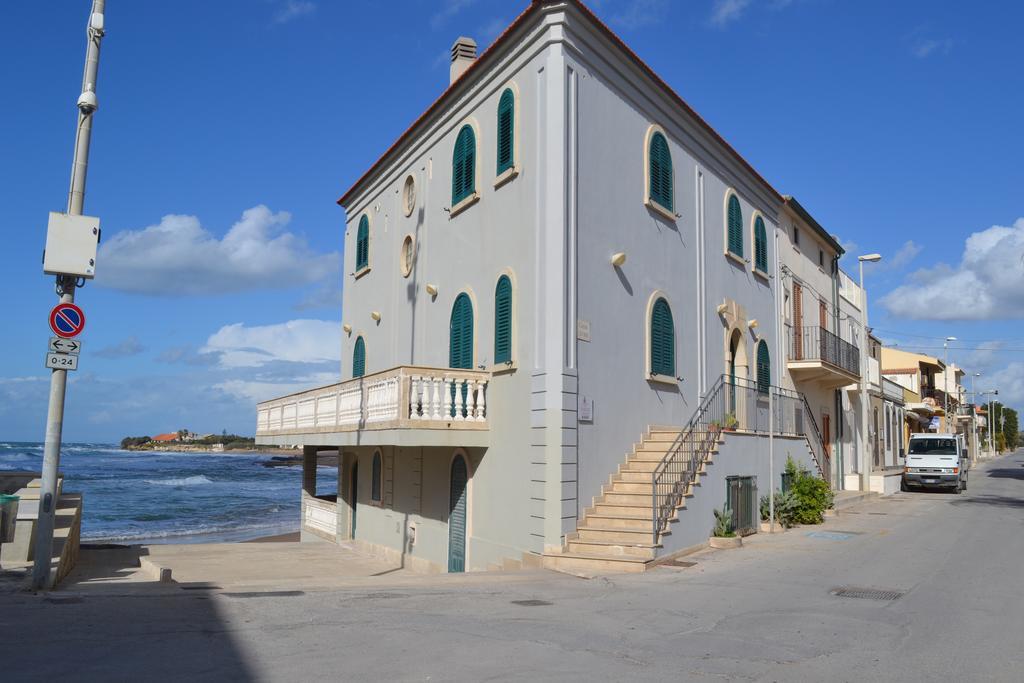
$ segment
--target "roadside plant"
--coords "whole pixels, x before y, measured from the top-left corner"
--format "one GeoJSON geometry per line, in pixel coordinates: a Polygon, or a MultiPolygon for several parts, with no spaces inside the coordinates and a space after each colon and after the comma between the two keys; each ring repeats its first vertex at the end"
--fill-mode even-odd
{"type": "Polygon", "coordinates": [[[715,518],[715,525],[712,534],[716,537],[733,537],[736,535],[733,528],[732,515],[731,508],[725,507],[720,511],[716,509],[713,511],[715,518]]]}
{"type": "Polygon", "coordinates": [[[737,429],[738,425],[738,421],[735,415],[731,413],[725,415],[724,422],[724,427],[726,430],[733,431],[737,429]]]}
{"type": "MultiPolygon", "coordinates": [[[[783,491],[776,489],[774,504],[775,508],[775,520],[784,528],[791,528],[795,523],[796,513],[799,503],[795,495],[790,491],[783,493],[783,491]]],[[[770,515],[770,504],[769,497],[766,495],[761,497],[760,502],[760,512],[762,521],[769,521],[770,515]]]]}
{"type": "MultiPolygon", "coordinates": [[[[824,511],[832,507],[833,503],[833,494],[827,482],[815,476],[808,470],[801,468],[791,457],[787,457],[785,472],[790,482],[790,487],[785,495],[791,496],[791,508],[787,511],[791,516],[789,520],[791,524],[821,524],[824,519],[824,511]]],[[[779,502],[777,497],[776,502],[777,509],[776,516],[780,518],[778,510],[779,502]]]]}

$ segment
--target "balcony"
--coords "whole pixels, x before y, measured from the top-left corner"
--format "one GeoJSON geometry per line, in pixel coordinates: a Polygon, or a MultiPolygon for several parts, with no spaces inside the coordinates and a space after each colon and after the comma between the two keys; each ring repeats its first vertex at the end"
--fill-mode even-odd
{"type": "Polygon", "coordinates": [[[815,326],[794,327],[787,331],[787,366],[795,381],[816,383],[826,389],[834,389],[860,381],[860,356],[859,349],[826,329],[815,326]]]}
{"type": "Polygon", "coordinates": [[[256,439],[259,444],[352,446],[357,445],[439,446],[489,446],[489,428],[486,398],[490,373],[464,370],[402,366],[363,377],[258,403],[256,439]]]}

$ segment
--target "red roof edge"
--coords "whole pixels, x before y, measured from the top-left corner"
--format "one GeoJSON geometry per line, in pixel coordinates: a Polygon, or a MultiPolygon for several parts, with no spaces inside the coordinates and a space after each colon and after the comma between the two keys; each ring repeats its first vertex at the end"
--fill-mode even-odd
{"type": "MultiPolygon", "coordinates": [[[[763,185],[778,202],[782,203],[784,198],[760,173],[671,87],[649,66],[616,34],[580,0],[565,0],[568,4],[573,4],[657,84],[667,92],[675,102],[691,116],[749,172],[763,185]]],[[[543,0],[532,0],[530,6],[520,14],[474,62],[471,66],[436,99],[347,191],[337,200],[338,204],[344,206],[356,189],[369,177],[378,170],[388,156],[405,141],[423,120],[436,111],[458,85],[481,68],[481,64],[501,46],[513,31],[518,28],[541,6],[548,3],[543,0]]]]}

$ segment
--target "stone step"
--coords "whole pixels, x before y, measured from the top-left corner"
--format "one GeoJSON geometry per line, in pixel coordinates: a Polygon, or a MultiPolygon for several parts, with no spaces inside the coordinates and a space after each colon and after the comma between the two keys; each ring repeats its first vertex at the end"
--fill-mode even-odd
{"type": "Polygon", "coordinates": [[[628,544],[616,544],[611,542],[577,541],[568,541],[568,553],[596,556],[607,556],[612,558],[629,557],[634,557],[646,560],[652,560],[655,556],[655,548],[650,543],[646,547],[628,544]]]}
{"type": "Polygon", "coordinates": [[[593,507],[594,513],[609,516],[619,516],[640,518],[651,515],[651,507],[649,498],[646,505],[628,504],[618,504],[603,502],[597,502],[593,507]]]}
{"type": "Polygon", "coordinates": [[[627,461],[660,461],[664,459],[667,452],[666,450],[662,450],[642,448],[640,449],[636,449],[628,456],[627,461]]]}
{"type": "Polygon", "coordinates": [[[577,553],[567,553],[563,552],[558,554],[545,555],[543,559],[543,566],[546,568],[575,574],[579,573],[593,575],[608,573],[638,573],[646,571],[647,565],[645,560],[637,557],[623,556],[618,557],[577,553]]]}
{"type": "Polygon", "coordinates": [[[577,529],[576,537],[571,539],[585,542],[594,541],[610,543],[638,545],[651,544],[652,540],[652,535],[649,524],[647,529],[641,530],[610,527],[582,526],[577,529]]]}
{"type": "Polygon", "coordinates": [[[633,482],[629,481],[616,480],[612,481],[610,485],[606,485],[604,493],[617,493],[646,494],[650,496],[652,490],[650,477],[647,477],[646,481],[633,482]]]}
{"type": "Polygon", "coordinates": [[[612,476],[612,482],[620,482],[640,484],[646,484],[649,490],[651,483],[651,472],[628,470],[621,470],[612,476]]]}
{"type": "Polygon", "coordinates": [[[596,527],[606,529],[623,529],[639,531],[643,531],[650,535],[653,524],[650,513],[645,516],[634,515],[611,514],[598,510],[590,510],[585,516],[584,525],[588,527],[596,527]]]}
{"type": "Polygon", "coordinates": [[[606,493],[600,499],[599,504],[616,505],[630,505],[645,506],[649,509],[652,505],[652,498],[649,486],[647,492],[639,493],[619,492],[615,491],[606,493]]]}
{"type": "Polygon", "coordinates": [[[660,460],[640,460],[628,459],[624,464],[620,466],[620,471],[644,472],[648,474],[648,475],[658,467],[660,460]]]}

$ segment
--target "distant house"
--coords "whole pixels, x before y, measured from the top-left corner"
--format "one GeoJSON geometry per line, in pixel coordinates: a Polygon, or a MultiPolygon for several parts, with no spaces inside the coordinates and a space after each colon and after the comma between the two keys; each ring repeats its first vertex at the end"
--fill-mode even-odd
{"type": "Polygon", "coordinates": [[[158,443],[165,443],[176,442],[179,438],[178,433],[168,433],[166,434],[162,434],[152,437],[151,441],[158,443]]]}

